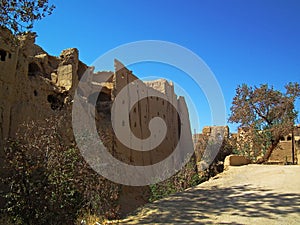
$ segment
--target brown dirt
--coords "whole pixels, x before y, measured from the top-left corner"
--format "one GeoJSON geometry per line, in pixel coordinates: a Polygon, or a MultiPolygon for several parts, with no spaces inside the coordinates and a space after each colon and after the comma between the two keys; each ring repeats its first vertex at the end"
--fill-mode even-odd
{"type": "Polygon", "coordinates": [[[300,166],[255,165],[249,165],[238,167],[232,167],[227,171],[198,186],[145,206],[137,211],[132,215],[120,222],[120,224],[231,224],[235,225],[246,224],[252,225],[279,224],[296,225],[300,224],[300,166]]]}

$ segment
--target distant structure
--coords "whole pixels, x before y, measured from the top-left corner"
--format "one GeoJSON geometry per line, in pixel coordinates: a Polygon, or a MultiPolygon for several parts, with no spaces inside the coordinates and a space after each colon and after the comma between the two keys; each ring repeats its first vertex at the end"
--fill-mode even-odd
{"type": "MultiPolygon", "coordinates": [[[[294,128],[294,134],[289,134],[281,138],[281,139],[278,146],[274,149],[267,163],[270,164],[292,164],[293,162],[293,158],[295,164],[299,164],[300,154],[300,125],[296,125],[294,128]],[[293,146],[293,141],[294,141],[294,153],[292,150],[293,146]],[[294,136],[294,140],[293,140],[293,136],[294,136]]],[[[253,145],[252,141],[248,135],[249,129],[245,127],[243,127],[238,129],[237,139],[238,143],[242,138],[244,144],[245,142],[248,146],[248,154],[255,154],[255,153],[251,151],[251,149],[253,145]]],[[[240,149],[244,148],[242,147],[244,146],[236,146],[240,149]]],[[[260,155],[256,155],[257,158],[260,155]]]]}
{"type": "Polygon", "coordinates": [[[295,165],[300,163],[300,125],[296,125],[294,128],[294,134],[291,133],[281,138],[279,145],[273,152],[269,160],[269,163],[280,164],[289,164],[293,163],[293,157],[295,165]],[[294,142],[294,156],[292,151],[293,145],[293,140],[294,142]]]}
{"type": "Polygon", "coordinates": [[[215,158],[219,155],[221,159],[225,158],[227,153],[223,152],[222,147],[225,142],[229,139],[229,127],[227,126],[206,126],[202,128],[202,133],[193,135],[193,139],[196,161],[197,167],[199,174],[206,167],[215,160],[215,158]]]}
{"type": "MultiPolygon", "coordinates": [[[[248,135],[249,129],[245,127],[239,128],[237,133],[230,133],[228,126],[207,126],[203,128],[202,133],[198,134],[193,134],[193,140],[196,158],[198,164],[202,160],[203,152],[206,146],[205,143],[206,139],[204,137],[212,136],[217,140],[220,133],[225,133],[224,138],[225,140],[229,138],[229,136],[233,139],[237,140],[238,143],[241,138],[246,145],[247,145],[248,153],[245,152],[246,155],[252,155],[256,153],[251,152],[251,148],[253,145],[252,141],[248,135]]],[[[294,128],[294,133],[289,134],[281,138],[280,142],[277,148],[274,149],[271,156],[266,164],[292,164],[294,159],[295,164],[300,164],[300,125],[296,125],[294,128]],[[292,151],[293,145],[293,139],[294,141],[294,152],[292,151]]],[[[238,144],[237,143],[237,147],[240,151],[244,147],[238,144]]],[[[259,157],[258,155],[255,157],[259,157]]]]}

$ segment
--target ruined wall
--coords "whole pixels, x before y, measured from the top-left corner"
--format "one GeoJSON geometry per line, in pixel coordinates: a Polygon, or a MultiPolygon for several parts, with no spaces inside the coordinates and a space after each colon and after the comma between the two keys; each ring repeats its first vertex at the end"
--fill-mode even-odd
{"type": "MultiPolygon", "coordinates": [[[[81,96],[82,101],[92,102],[96,102],[96,118],[98,131],[103,142],[113,156],[121,161],[131,165],[140,166],[152,165],[163,160],[171,154],[177,146],[180,134],[181,126],[185,124],[182,134],[182,141],[178,149],[187,148],[193,148],[188,111],[187,106],[183,97],[178,98],[174,91],[174,85],[163,79],[153,81],[143,82],[139,79],[119,61],[115,59],[115,72],[95,72],[90,67],[89,75],[80,87],[79,94],[81,96]],[[150,136],[149,121],[155,117],[159,117],[165,121],[167,132],[165,137],[161,143],[156,147],[152,144],[162,136],[162,131],[158,130],[153,136],[148,146],[143,145],[140,140],[146,139],[150,136]],[[128,147],[116,136],[112,127],[111,120],[115,120],[124,115],[128,117],[118,121],[120,127],[129,126],[130,130],[121,134],[130,142],[128,147]],[[115,116],[112,111],[112,106],[118,97],[121,105],[115,116]],[[133,149],[133,138],[138,138],[138,149],[152,149],[148,151],[140,151],[133,149]],[[133,103],[135,98],[136,102],[130,109],[130,103],[133,103]],[[98,93],[101,87],[101,91],[98,95],[98,93]]],[[[147,202],[149,194],[149,186],[137,187],[122,186],[120,198],[121,212],[126,213],[147,202]]],[[[173,158],[172,161],[175,162],[179,159],[173,158]]]]}
{"type": "MultiPolygon", "coordinates": [[[[163,79],[152,81],[142,82],[129,70],[117,60],[115,62],[115,71],[113,81],[112,99],[115,99],[122,89],[121,101],[124,107],[118,114],[122,115],[129,111],[129,123],[132,133],[128,133],[128,139],[131,140],[133,135],[140,139],[145,139],[150,136],[149,125],[150,120],[155,117],[159,117],[164,120],[167,127],[167,133],[161,144],[155,147],[150,142],[150,146],[145,146],[140,143],[140,149],[149,147],[150,151],[137,151],[125,146],[115,135],[113,139],[113,153],[115,157],[128,164],[140,166],[152,165],[163,160],[173,152],[177,146],[179,139],[181,126],[184,122],[187,126],[183,133],[181,146],[178,148],[192,148],[192,140],[187,106],[183,97],[178,98],[174,91],[174,85],[163,79]],[[138,100],[130,110],[128,107],[133,96],[138,100]]],[[[129,211],[133,209],[140,204],[146,203],[144,199],[140,196],[146,197],[149,193],[149,187],[128,187],[124,186],[122,191],[127,193],[127,195],[121,195],[120,202],[126,203],[131,202],[132,207],[129,211]]],[[[158,129],[158,133],[153,135],[153,141],[163,134],[158,129]]],[[[173,158],[173,162],[179,159],[173,158]]],[[[127,124],[121,124],[125,126],[127,124]]]]}
{"type": "MultiPolygon", "coordinates": [[[[129,164],[140,166],[154,164],[164,159],[170,155],[177,145],[180,133],[181,124],[187,124],[186,129],[183,133],[184,140],[182,147],[192,145],[192,141],[187,107],[184,98],[175,96],[173,84],[163,80],[143,83],[117,60],[115,66],[115,72],[108,71],[94,72],[94,68],[90,67],[88,71],[92,74],[83,82],[87,82],[87,90],[78,90],[79,95],[83,96],[82,101],[92,102],[96,99],[96,124],[101,137],[111,153],[117,158],[129,164]],[[123,145],[114,134],[111,123],[111,107],[118,93],[128,84],[135,86],[137,90],[134,94],[139,100],[130,111],[129,116],[130,127],[133,135],[141,139],[149,138],[150,132],[148,127],[151,119],[158,116],[165,121],[167,128],[167,133],[162,143],[151,151],[144,152],[136,151],[123,145]],[[141,98],[141,93],[146,94],[147,98],[141,98]],[[178,119],[180,114],[184,120],[178,119]],[[102,88],[99,95],[99,88],[102,88]]],[[[88,68],[85,64],[80,61],[78,50],[73,48],[62,51],[59,57],[49,55],[40,47],[34,44],[36,35],[31,33],[18,37],[18,42],[13,42],[14,38],[8,30],[0,28],[0,37],[0,148],[1,160],[3,160],[3,145],[5,138],[14,137],[20,125],[26,121],[44,119],[56,114],[68,103],[71,103],[79,81],[88,68]]],[[[133,187],[123,186],[120,197],[121,212],[126,213],[147,202],[149,193],[149,187],[133,187]]],[[[65,127],[66,136],[73,138],[72,127],[65,127]]],[[[128,96],[124,100],[124,109],[132,99],[128,92],[128,96]]],[[[159,138],[160,130],[154,138],[159,138]]]]}
{"type": "Polygon", "coordinates": [[[197,166],[198,171],[200,175],[202,175],[203,165],[207,162],[211,163],[217,160],[223,161],[227,155],[232,152],[227,152],[227,148],[224,148],[224,144],[228,141],[229,137],[229,126],[204,126],[201,134],[194,134],[193,139],[194,146],[197,166]]]}
{"type": "MultiPolygon", "coordinates": [[[[282,137],[278,145],[273,151],[267,163],[272,164],[289,164],[293,162],[292,157],[293,159],[292,152],[292,134],[290,134],[283,137],[282,137]]],[[[255,145],[255,144],[251,139],[251,135],[249,135],[249,132],[251,132],[248,128],[242,127],[244,128],[239,128],[237,136],[237,148],[245,154],[243,155],[260,157],[261,156],[261,152],[256,153],[252,150],[255,145]],[[243,149],[248,149],[246,150],[243,149]]],[[[295,138],[294,147],[294,157],[295,163],[299,164],[300,150],[300,127],[298,124],[294,129],[294,140],[295,138]]]]}
{"type": "MultiPolygon", "coordinates": [[[[149,149],[154,149],[146,152],[136,151],[125,146],[115,137],[114,150],[117,157],[129,164],[136,165],[150,165],[158,162],[170,155],[177,145],[179,137],[179,117],[177,113],[178,109],[178,100],[173,87],[166,80],[162,80],[144,83],[141,81],[119,62],[115,61],[115,68],[113,96],[114,99],[124,87],[129,84],[130,86],[125,91],[122,97],[121,95],[124,112],[120,112],[120,116],[130,110],[129,116],[129,120],[132,133],[128,134],[128,139],[131,139],[133,134],[140,139],[145,139],[150,136],[149,125],[150,120],[155,117],[159,117],[163,119],[167,126],[167,133],[165,138],[159,146],[155,148],[150,144],[149,149]],[[131,110],[127,107],[130,103],[131,99],[135,94],[138,101],[131,110]],[[155,85],[156,89],[152,88],[154,83],[155,85]],[[163,99],[164,94],[167,100],[163,99]],[[145,94],[146,98],[142,98],[145,94]],[[134,92],[128,89],[131,88],[134,92]]],[[[160,135],[162,135],[160,129],[158,134],[154,134],[152,139],[156,139],[160,135]]],[[[144,148],[141,144],[140,149],[144,148]]]]}
{"type": "MultiPolygon", "coordinates": [[[[292,163],[292,157],[293,159],[292,152],[292,134],[290,134],[283,137],[281,139],[279,145],[276,149],[274,149],[272,154],[269,160],[267,161],[270,163],[277,163],[281,164],[292,163]]],[[[298,164],[300,163],[300,125],[296,125],[294,131],[294,162],[298,164]]]]}
{"type": "Polygon", "coordinates": [[[35,120],[48,117],[61,107],[77,86],[78,80],[87,66],[80,62],[78,58],[78,49],[68,49],[63,51],[59,57],[50,56],[42,49],[38,46],[34,44],[35,38],[35,34],[30,33],[26,35],[20,36],[17,41],[7,29],[0,28],[0,51],[1,55],[0,66],[0,135],[1,145],[5,139],[14,136],[20,124],[30,120],[35,120]]]}
{"type": "MultiPolygon", "coordinates": [[[[0,168],[0,177],[5,176],[7,171],[3,169],[4,163],[3,149],[5,140],[15,136],[17,131],[21,125],[28,121],[32,120],[36,121],[40,119],[44,119],[59,112],[65,103],[71,96],[77,84],[78,80],[87,66],[82,63],[78,60],[78,51],[75,49],[70,49],[63,51],[60,57],[49,56],[42,48],[34,44],[36,35],[31,33],[17,37],[13,36],[10,31],[4,28],[0,28],[0,168]],[[72,75],[71,83],[69,81],[72,75]]],[[[64,131],[65,137],[70,137],[71,128],[64,131]]],[[[5,188],[1,182],[0,187],[1,192],[5,188]]],[[[4,201],[0,198],[0,208],[4,201]]]]}

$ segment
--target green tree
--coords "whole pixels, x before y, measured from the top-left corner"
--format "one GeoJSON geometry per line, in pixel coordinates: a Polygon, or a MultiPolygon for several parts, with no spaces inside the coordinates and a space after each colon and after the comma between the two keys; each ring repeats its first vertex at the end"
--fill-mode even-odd
{"type": "MultiPolygon", "coordinates": [[[[298,113],[295,109],[294,104],[296,100],[300,95],[300,88],[298,83],[290,83],[285,86],[285,93],[275,90],[272,86],[270,87],[266,84],[261,85],[258,87],[251,87],[244,84],[237,87],[235,96],[232,103],[229,122],[239,123],[241,128],[245,129],[250,142],[248,141],[247,145],[251,150],[255,159],[257,163],[262,163],[267,161],[270,157],[273,151],[277,146],[281,137],[291,133],[298,113]]],[[[239,146],[245,146],[242,142],[239,146]]]]}
{"type": "Polygon", "coordinates": [[[12,31],[15,34],[21,33],[29,30],[33,28],[34,22],[43,18],[52,13],[55,7],[54,5],[49,5],[48,0],[0,0],[0,26],[5,27],[12,31]]]}

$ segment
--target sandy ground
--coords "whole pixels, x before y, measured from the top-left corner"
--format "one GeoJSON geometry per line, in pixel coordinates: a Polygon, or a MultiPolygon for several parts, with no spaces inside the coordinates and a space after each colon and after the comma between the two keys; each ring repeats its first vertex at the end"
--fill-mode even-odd
{"type": "Polygon", "coordinates": [[[196,187],[171,196],[167,198],[145,206],[137,211],[131,216],[119,223],[121,224],[227,224],[238,225],[243,224],[260,225],[271,225],[275,224],[300,225],[300,166],[254,165],[248,165],[240,167],[232,167],[227,171],[196,187]]]}

